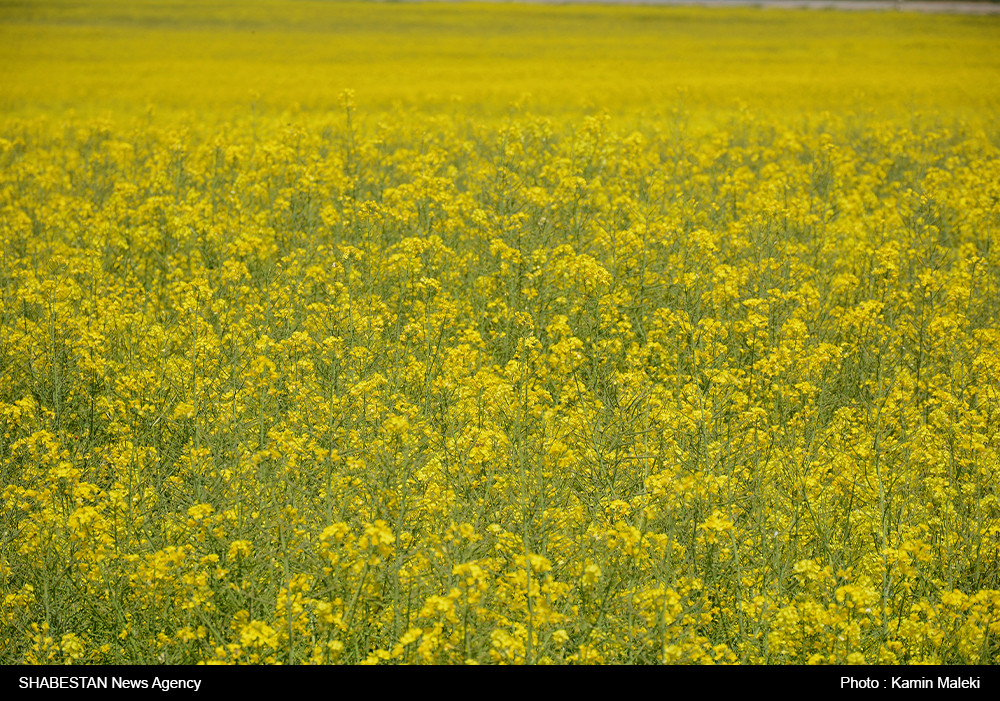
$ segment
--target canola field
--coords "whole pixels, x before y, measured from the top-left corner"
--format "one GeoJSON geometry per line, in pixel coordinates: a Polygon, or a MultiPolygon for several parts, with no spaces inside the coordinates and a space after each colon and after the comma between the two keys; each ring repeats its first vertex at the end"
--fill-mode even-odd
{"type": "Polygon", "coordinates": [[[1000,128],[1000,20],[988,17],[631,7],[295,2],[0,2],[0,664],[395,663],[996,664],[1000,659],[1000,128]]]}

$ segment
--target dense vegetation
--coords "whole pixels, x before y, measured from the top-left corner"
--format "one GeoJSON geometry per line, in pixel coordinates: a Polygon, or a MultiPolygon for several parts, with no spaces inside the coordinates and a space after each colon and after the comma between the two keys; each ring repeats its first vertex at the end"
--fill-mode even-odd
{"type": "Polygon", "coordinates": [[[694,10],[318,4],[0,4],[0,37],[35,37],[21,72],[8,74],[0,134],[0,663],[336,662],[527,663],[992,663],[1000,659],[1000,508],[998,504],[1000,156],[995,125],[997,57],[964,50],[997,37],[993,19],[882,17],[694,10]],[[335,52],[369,55],[402,26],[412,43],[362,66],[335,52]],[[452,66],[448,52],[479,32],[507,47],[485,49],[452,66]],[[683,76],[613,69],[617,61],[677,61],[683,76]],[[598,33],[597,71],[558,75],[598,33]],[[258,29],[268,50],[288,52],[283,70],[245,53],[258,29]],[[884,56],[887,79],[853,71],[852,57],[884,56]],[[121,61],[135,72],[108,88],[105,60],[121,61]],[[212,84],[188,80],[195,65],[228,77],[212,84]],[[452,37],[432,55],[416,38],[452,37]],[[708,54],[751,57],[723,69],[708,54]],[[137,58],[125,49],[138,27],[144,47],[137,58]],[[958,89],[941,76],[984,78],[958,89]],[[655,52],[684,33],[679,54],[655,52]],[[464,97],[437,99],[438,81],[464,97]],[[913,56],[942,70],[910,71],[913,56]],[[537,54],[541,25],[553,44],[537,54]]]}

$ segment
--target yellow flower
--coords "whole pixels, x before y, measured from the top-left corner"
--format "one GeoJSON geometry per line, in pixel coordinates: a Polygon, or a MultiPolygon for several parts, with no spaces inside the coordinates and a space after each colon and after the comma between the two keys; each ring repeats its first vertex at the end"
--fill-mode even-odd
{"type": "Polygon", "coordinates": [[[714,510],[711,516],[699,525],[699,529],[704,531],[704,537],[706,542],[711,543],[716,543],[720,534],[732,531],[734,525],[732,521],[724,516],[719,510],[714,510]]]}

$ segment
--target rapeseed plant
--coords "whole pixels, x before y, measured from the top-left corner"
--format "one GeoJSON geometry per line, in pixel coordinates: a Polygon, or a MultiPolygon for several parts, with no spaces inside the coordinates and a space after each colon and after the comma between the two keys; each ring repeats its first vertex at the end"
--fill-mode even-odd
{"type": "MultiPolygon", "coordinates": [[[[808,94],[786,114],[760,90],[754,107],[705,110],[733,92],[702,75],[689,110],[639,118],[628,85],[605,95],[614,114],[568,104],[590,98],[594,84],[500,111],[482,94],[444,107],[427,96],[387,114],[380,100],[401,90],[392,80],[374,84],[368,109],[361,89],[331,97],[336,113],[308,108],[328,98],[291,85],[241,108],[226,87],[196,96],[164,83],[150,89],[232,117],[220,122],[176,114],[67,115],[52,106],[75,99],[65,86],[18,82],[0,124],[0,472],[3,476],[0,660],[10,663],[552,663],[991,663],[1000,661],[1000,508],[997,491],[1000,163],[987,86],[952,116],[825,114],[808,94]],[[279,115],[273,104],[291,95],[302,104],[279,115]]],[[[498,15],[576,23],[558,8],[420,7],[402,9],[451,37],[498,15]]],[[[251,25],[283,5],[206,9],[251,25]]],[[[358,23],[382,10],[340,3],[331,11],[358,23]]],[[[594,29],[585,22],[559,36],[566,55],[594,29]]],[[[636,10],[593,8],[581,14],[630,22],[636,10]]],[[[921,32],[923,18],[899,18],[891,32],[921,32]]],[[[919,99],[943,98],[931,75],[919,99]]],[[[662,15],[683,21],[710,15],[686,10],[662,15]]],[[[312,3],[297,3],[303,17],[326,16],[312,3]]],[[[295,36],[297,15],[272,31],[295,36]]],[[[978,27],[953,28],[975,45],[978,27]]],[[[78,37],[75,27],[35,29],[78,37]]]]}

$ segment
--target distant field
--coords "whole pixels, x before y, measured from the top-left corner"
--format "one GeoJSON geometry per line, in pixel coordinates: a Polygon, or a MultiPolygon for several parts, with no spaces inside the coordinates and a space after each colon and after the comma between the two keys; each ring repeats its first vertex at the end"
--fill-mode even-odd
{"type": "Polygon", "coordinates": [[[635,7],[298,2],[0,2],[0,664],[997,664],[1000,654],[1000,81],[996,17],[635,7]]]}
{"type": "Polygon", "coordinates": [[[661,117],[679,104],[678,89],[685,90],[684,107],[702,114],[733,110],[738,101],[757,111],[783,115],[822,111],[869,111],[898,116],[917,110],[953,114],[995,110],[1000,96],[1000,19],[901,14],[763,11],[753,8],[706,11],[698,8],[317,2],[203,3],[20,3],[0,2],[0,108],[8,112],[73,108],[82,113],[141,111],[148,104],[161,109],[224,113],[249,107],[251,90],[259,93],[258,107],[282,111],[293,105],[320,111],[336,108],[339,91],[353,88],[365,109],[384,110],[396,102],[448,111],[455,96],[465,101],[461,111],[498,115],[516,101],[537,111],[579,114],[596,108],[661,117]]]}

